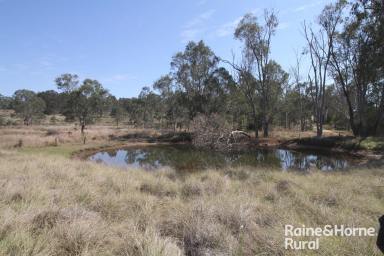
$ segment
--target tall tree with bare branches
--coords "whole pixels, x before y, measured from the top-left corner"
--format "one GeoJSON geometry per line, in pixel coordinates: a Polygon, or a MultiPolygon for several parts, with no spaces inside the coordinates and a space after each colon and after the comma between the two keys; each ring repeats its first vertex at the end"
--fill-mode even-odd
{"type": "Polygon", "coordinates": [[[323,132],[325,101],[325,94],[328,75],[333,50],[333,46],[337,32],[337,28],[341,21],[343,8],[338,5],[330,4],[325,7],[318,18],[317,22],[320,27],[318,31],[314,31],[313,27],[304,22],[303,26],[305,38],[307,43],[307,51],[310,57],[311,68],[308,77],[310,90],[314,108],[314,114],[316,126],[317,136],[322,136],[323,132]]]}

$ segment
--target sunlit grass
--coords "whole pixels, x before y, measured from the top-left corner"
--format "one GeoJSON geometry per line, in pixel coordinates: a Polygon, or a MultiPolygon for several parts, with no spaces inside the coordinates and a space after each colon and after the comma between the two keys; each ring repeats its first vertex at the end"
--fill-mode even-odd
{"type": "Polygon", "coordinates": [[[36,147],[25,147],[18,150],[22,153],[29,154],[42,154],[56,156],[63,156],[67,158],[71,157],[73,153],[81,148],[80,146],[70,145],[64,145],[60,146],[56,146],[36,147]]]}
{"type": "Polygon", "coordinates": [[[49,127],[59,132],[53,132],[41,127],[0,130],[1,147],[0,152],[0,255],[320,255],[380,255],[376,249],[374,237],[349,238],[345,237],[321,238],[319,251],[286,251],[283,247],[285,224],[314,227],[332,224],[365,227],[378,227],[377,219],[384,213],[384,169],[363,169],[350,172],[329,173],[313,172],[307,175],[272,170],[245,168],[229,168],[179,175],[172,169],[165,169],[155,172],[140,170],[121,170],[71,158],[72,153],[85,148],[110,145],[109,137],[110,133],[127,134],[128,129],[115,130],[110,127],[90,127],[88,131],[95,138],[84,145],[74,137],[68,136],[68,127],[49,127]],[[56,145],[49,144],[57,136],[62,136],[63,140],[56,145]],[[24,142],[21,147],[14,147],[20,139],[24,142]]]}
{"type": "Polygon", "coordinates": [[[367,137],[369,138],[361,139],[360,146],[363,148],[370,150],[384,150],[384,138],[382,137],[367,137]]]}
{"type": "Polygon", "coordinates": [[[367,227],[377,227],[377,218],[384,213],[384,203],[383,170],[362,170],[351,173],[340,173],[326,174],[317,172],[307,175],[250,169],[246,168],[238,169],[210,170],[180,177],[172,170],[164,170],[153,173],[137,170],[123,172],[117,169],[82,161],[69,159],[45,152],[29,154],[6,150],[1,150],[0,158],[0,254],[9,255],[180,255],[316,255],[379,255],[375,248],[374,238],[322,238],[319,252],[296,252],[283,250],[284,224],[315,226],[328,224],[351,225],[367,227]]]}

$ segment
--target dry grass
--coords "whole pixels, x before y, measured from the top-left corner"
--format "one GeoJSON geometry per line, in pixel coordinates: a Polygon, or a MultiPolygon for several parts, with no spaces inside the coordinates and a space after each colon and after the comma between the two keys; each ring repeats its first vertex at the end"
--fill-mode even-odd
{"type": "MultiPolygon", "coordinates": [[[[287,129],[275,127],[271,132],[270,135],[271,138],[282,139],[280,140],[288,139],[303,138],[308,137],[312,137],[316,136],[316,130],[308,131],[301,132],[300,130],[291,129],[287,129]]],[[[351,132],[345,131],[339,131],[327,129],[323,129],[323,135],[324,137],[333,136],[351,136],[352,134],[351,132]]]]}
{"type": "Polygon", "coordinates": [[[327,224],[340,224],[368,227],[377,227],[377,218],[384,213],[384,203],[383,170],[372,170],[358,171],[352,174],[324,174],[315,172],[310,175],[301,175],[271,171],[243,169],[213,170],[180,177],[171,170],[164,170],[154,173],[137,170],[125,172],[93,163],[40,154],[26,155],[13,150],[0,150],[0,255],[319,255],[379,255],[375,248],[375,238],[321,238],[320,251],[314,252],[308,251],[300,252],[283,250],[284,224],[315,226],[327,224]]]}
{"type": "MultiPolygon", "coordinates": [[[[0,148],[10,148],[19,147],[20,139],[22,142],[22,147],[34,147],[55,146],[65,144],[82,144],[82,139],[79,127],[72,124],[69,125],[41,126],[29,126],[0,127],[0,148]]],[[[88,145],[105,143],[110,141],[111,136],[118,136],[137,133],[143,133],[154,134],[157,132],[153,130],[148,130],[128,128],[117,128],[113,126],[89,125],[86,130],[87,143],[88,145]]]]}

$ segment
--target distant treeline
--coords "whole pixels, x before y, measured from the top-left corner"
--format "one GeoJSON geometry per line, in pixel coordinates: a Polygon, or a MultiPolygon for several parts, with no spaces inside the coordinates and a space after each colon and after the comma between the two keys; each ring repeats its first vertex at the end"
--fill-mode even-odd
{"type": "Polygon", "coordinates": [[[41,115],[61,114],[65,116],[67,121],[78,121],[83,127],[97,118],[108,115],[115,119],[117,125],[122,122],[139,127],[150,127],[174,129],[188,129],[192,121],[198,116],[202,115],[206,117],[220,115],[224,121],[235,129],[253,130],[258,137],[261,130],[266,138],[272,125],[298,129],[302,131],[315,128],[318,136],[322,136],[324,123],[338,129],[350,129],[357,136],[379,135],[384,129],[384,10],[383,1],[341,1],[327,5],[316,20],[316,27],[303,22],[302,31],[307,43],[302,50],[297,52],[295,64],[286,72],[275,60],[271,59],[271,42],[278,26],[278,19],[274,11],[266,10],[262,17],[256,17],[252,14],[246,14],[239,23],[234,32],[234,37],[242,43],[242,51],[240,56],[235,56],[230,60],[221,59],[202,41],[188,43],[184,51],[176,54],[172,57],[169,73],[161,77],[150,87],[144,87],[137,98],[117,98],[110,94],[97,80],[87,79],[81,82],[76,74],[64,74],[55,79],[58,91],[51,90],[37,93],[27,90],[17,90],[12,97],[0,96],[0,107],[14,109],[23,119],[27,126],[41,115]]]}

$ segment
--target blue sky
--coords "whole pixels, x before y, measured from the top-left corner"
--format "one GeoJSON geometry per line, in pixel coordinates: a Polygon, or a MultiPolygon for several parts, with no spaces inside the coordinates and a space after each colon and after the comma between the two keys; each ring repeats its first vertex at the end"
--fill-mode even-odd
{"type": "Polygon", "coordinates": [[[137,96],[143,86],[151,85],[160,76],[169,72],[171,58],[177,51],[182,51],[189,40],[204,40],[218,56],[231,60],[232,52],[238,52],[240,44],[233,39],[233,32],[236,24],[245,13],[252,12],[260,16],[265,8],[274,8],[278,13],[280,25],[273,40],[272,57],[276,60],[288,71],[295,61],[294,49],[301,50],[305,43],[301,31],[301,24],[304,20],[313,21],[328,0],[237,0],[198,0],[194,1],[176,0],[151,1],[105,0],[0,0],[0,94],[11,96],[16,89],[30,89],[36,91],[55,89],[54,78],[63,73],[77,73],[81,79],[88,78],[97,79],[117,97],[128,97],[137,96]]]}

